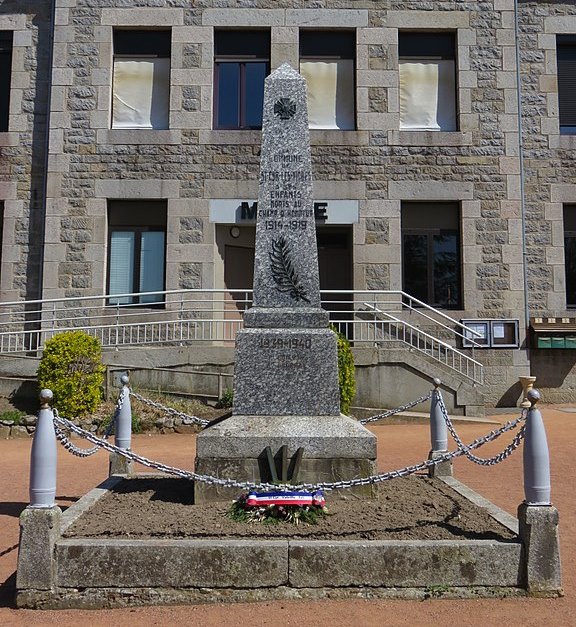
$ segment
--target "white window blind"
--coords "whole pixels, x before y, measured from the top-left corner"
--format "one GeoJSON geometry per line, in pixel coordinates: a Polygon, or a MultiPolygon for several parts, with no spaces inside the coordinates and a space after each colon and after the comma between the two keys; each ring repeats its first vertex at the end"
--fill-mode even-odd
{"type": "Polygon", "coordinates": [[[169,116],[170,58],[128,59],[120,58],[114,60],[113,99],[112,128],[135,128],[168,129],[169,116]]]}
{"type": "Polygon", "coordinates": [[[333,129],[350,130],[355,128],[354,109],[354,62],[352,59],[320,61],[300,61],[300,72],[307,82],[308,90],[308,106],[309,128],[314,129],[333,129]]]}
{"type": "Polygon", "coordinates": [[[452,131],[457,130],[456,107],[455,62],[450,59],[444,60],[400,60],[399,68],[400,90],[400,129],[423,130],[452,131]]]}
{"type": "MultiPolygon", "coordinates": [[[[111,295],[116,294],[124,294],[133,292],[134,259],[135,237],[135,232],[115,231],[111,233],[110,252],[109,285],[109,292],[111,295]]],[[[130,297],[118,297],[120,298],[110,299],[110,304],[128,304],[132,301],[130,297]]]]}
{"type": "Polygon", "coordinates": [[[141,232],[140,274],[140,292],[151,292],[151,293],[141,297],[140,301],[148,303],[159,301],[160,295],[153,293],[155,291],[162,291],[164,287],[164,242],[165,238],[163,232],[153,231],[141,232]]]}

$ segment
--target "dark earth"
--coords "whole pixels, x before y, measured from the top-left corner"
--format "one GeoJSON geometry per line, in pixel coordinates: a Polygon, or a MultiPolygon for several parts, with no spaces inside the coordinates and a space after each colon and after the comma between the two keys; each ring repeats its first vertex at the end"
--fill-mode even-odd
{"type": "Polygon", "coordinates": [[[421,476],[413,476],[380,484],[377,499],[361,499],[343,500],[326,496],[329,515],[324,517],[315,525],[280,522],[276,524],[246,523],[231,520],[228,515],[231,503],[193,504],[193,484],[187,480],[169,478],[124,480],[118,484],[70,527],[65,535],[78,537],[171,538],[228,538],[259,537],[263,539],[294,537],[323,540],[355,539],[378,540],[484,539],[505,540],[515,537],[510,531],[440,481],[421,476]]]}

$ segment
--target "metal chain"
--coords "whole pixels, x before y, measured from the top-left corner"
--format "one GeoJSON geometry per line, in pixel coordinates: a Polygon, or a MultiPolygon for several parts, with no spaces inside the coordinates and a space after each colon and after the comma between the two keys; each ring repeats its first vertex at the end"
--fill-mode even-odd
{"type": "Polygon", "coordinates": [[[275,490],[281,489],[290,490],[320,490],[329,491],[337,489],[347,489],[355,487],[375,484],[393,479],[408,476],[427,469],[435,465],[463,455],[468,451],[476,449],[489,442],[494,440],[504,433],[516,427],[523,417],[506,423],[498,429],[492,431],[485,436],[478,438],[465,448],[446,453],[434,459],[426,460],[415,465],[407,466],[401,469],[361,478],[330,483],[302,484],[301,485],[260,483],[219,478],[207,475],[202,475],[162,464],[136,454],[129,450],[117,447],[59,416],[54,409],[54,420],[56,424],[67,428],[107,451],[120,455],[132,461],[167,474],[218,486],[246,490],[252,489],[275,490]]]}
{"type": "MultiPolygon", "coordinates": [[[[439,390],[435,390],[436,397],[446,425],[458,447],[470,461],[479,465],[486,466],[490,466],[495,465],[501,462],[511,455],[513,451],[517,449],[525,435],[526,423],[524,423],[519,431],[514,437],[511,443],[500,453],[490,458],[481,458],[470,453],[469,448],[463,442],[457,433],[453,424],[449,416],[441,394],[439,390]]],[[[525,421],[526,417],[526,410],[523,410],[521,415],[518,421],[525,421]]]]}
{"type": "Polygon", "coordinates": [[[209,421],[200,418],[195,416],[191,416],[172,408],[164,406],[159,403],[146,398],[135,392],[130,391],[130,395],[147,405],[160,410],[174,417],[178,417],[203,426],[209,425],[209,421]]]}
{"type": "Polygon", "coordinates": [[[432,390],[429,393],[411,402],[396,408],[371,417],[359,420],[359,423],[364,425],[381,419],[387,418],[391,416],[405,411],[417,405],[430,399],[432,395],[432,390]]]}
{"type": "MultiPolygon", "coordinates": [[[[55,433],[57,441],[70,453],[81,458],[86,458],[92,456],[100,450],[99,444],[89,449],[85,449],[75,446],[67,436],[62,428],[55,424],[55,433]]],[[[125,397],[125,388],[123,387],[118,397],[115,408],[114,414],[103,436],[105,440],[112,434],[115,425],[116,419],[124,403],[125,397]]]]}

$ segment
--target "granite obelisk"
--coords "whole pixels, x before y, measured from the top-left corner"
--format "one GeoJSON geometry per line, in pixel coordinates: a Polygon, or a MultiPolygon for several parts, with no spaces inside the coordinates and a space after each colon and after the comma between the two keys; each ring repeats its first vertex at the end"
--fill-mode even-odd
{"type": "Polygon", "coordinates": [[[236,364],[234,390],[234,415],[339,415],[339,403],[336,338],[328,328],[328,314],[320,306],[319,277],[312,186],[312,175],[305,80],[286,63],[267,79],[265,91],[256,237],[253,307],[245,314],[245,329],[237,337],[236,364]]]}
{"type": "MultiPolygon", "coordinates": [[[[265,88],[255,254],[253,307],[245,315],[245,327],[236,337],[233,416],[205,430],[197,438],[196,472],[257,482],[271,480],[270,474],[263,461],[265,448],[274,452],[287,447],[291,456],[300,448],[304,451],[296,481],[325,482],[370,474],[375,468],[376,438],[356,421],[339,413],[337,337],[328,327],[328,313],[320,307],[319,277],[312,188],[312,175],[305,80],[286,63],[266,78],[265,88]]],[[[230,497],[230,492],[197,483],[194,489],[197,501],[230,497]]]]}

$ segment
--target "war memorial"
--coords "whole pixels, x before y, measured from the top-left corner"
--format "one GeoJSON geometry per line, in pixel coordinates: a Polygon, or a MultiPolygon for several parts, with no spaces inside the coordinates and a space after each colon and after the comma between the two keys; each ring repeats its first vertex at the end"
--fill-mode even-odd
{"type": "MultiPolygon", "coordinates": [[[[130,393],[125,380],[117,415],[116,446],[83,431],[49,409],[50,391],[44,391],[32,455],[31,503],[21,516],[21,538],[17,578],[17,602],[20,607],[53,608],[303,598],[389,597],[422,598],[426,590],[439,586],[451,597],[523,595],[558,596],[561,592],[557,510],[551,504],[547,445],[536,391],[532,391],[527,414],[467,446],[459,439],[441,398],[439,380],[431,393],[431,453],[422,464],[377,475],[376,438],[361,422],[340,414],[336,338],[328,326],[328,315],[320,307],[305,82],[287,63],[266,78],[258,205],[254,301],[236,338],[233,415],[206,426],[198,436],[194,473],[147,461],[131,450],[130,436],[122,428],[130,411],[130,393]],[[190,509],[233,499],[243,490],[322,489],[328,502],[377,503],[379,484],[420,472],[501,530],[481,539],[463,536],[436,540],[309,539],[295,535],[232,538],[218,533],[180,537],[86,537],[71,532],[123,482],[137,481],[132,472],[133,461],[176,476],[193,497],[190,509]],[[450,461],[460,454],[478,462],[474,449],[525,422],[501,454],[483,461],[487,465],[500,462],[523,445],[526,498],[515,519],[453,479],[450,461]],[[56,431],[66,428],[112,454],[112,477],[64,512],[54,504],[56,431]],[[282,463],[282,478],[274,477],[273,466],[279,455],[282,463]],[[448,452],[447,429],[457,442],[457,451],[448,452]]],[[[69,450],[77,447],[66,440],[69,450]]]]}

